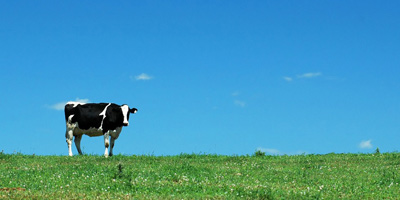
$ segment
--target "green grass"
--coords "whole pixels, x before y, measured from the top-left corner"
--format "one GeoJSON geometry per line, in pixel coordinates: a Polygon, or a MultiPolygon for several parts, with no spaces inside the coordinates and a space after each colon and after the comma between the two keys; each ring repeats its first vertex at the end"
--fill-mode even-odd
{"type": "Polygon", "coordinates": [[[65,156],[43,156],[12,154],[0,154],[0,199],[62,199],[199,199],[233,199],[237,198],[254,199],[333,199],[341,198],[348,199],[394,199],[400,197],[400,153],[386,153],[382,154],[337,154],[315,155],[277,156],[266,156],[258,153],[253,156],[231,156],[184,154],[177,156],[130,156],[118,155],[108,158],[101,156],[88,155],[71,157],[65,156]]]}

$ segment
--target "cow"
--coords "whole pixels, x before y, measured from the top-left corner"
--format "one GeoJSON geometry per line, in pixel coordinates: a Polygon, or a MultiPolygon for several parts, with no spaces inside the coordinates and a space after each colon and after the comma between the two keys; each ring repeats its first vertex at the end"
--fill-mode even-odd
{"type": "Polygon", "coordinates": [[[69,102],[65,105],[66,135],[65,134],[69,152],[69,156],[73,156],[71,146],[73,137],[75,137],[74,141],[78,152],[82,155],[80,144],[81,139],[84,134],[91,137],[104,136],[105,151],[104,156],[107,157],[113,155],[113,149],[115,140],[118,138],[123,126],[128,126],[130,122],[128,122],[130,113],[137,113],[137,108],[129,108],[129,106],[125,104],[121,106],[113,103],[91,103],[69,102]],[[110,145],[110,152],[108,152],[108,148],[110,145]]]}

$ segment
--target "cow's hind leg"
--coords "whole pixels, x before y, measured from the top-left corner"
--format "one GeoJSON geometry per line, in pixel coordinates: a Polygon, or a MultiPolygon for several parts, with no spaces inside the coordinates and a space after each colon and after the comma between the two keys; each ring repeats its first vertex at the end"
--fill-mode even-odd
{"type": "Polygon", "coordinates": [[[80,144],[82,137],[82,135],[77,135],[76,137],[75,135],[74,143],[75,141],[75,145],[77,149],[79,154],[82,155],[82,150],[81,152],[80,144]]]}
{"type": "Polygon", "coordinates": [[[66,133],[65,137],[66,135],[66,140],[68,147],[69,152],[69,156],[73,156],[72,151],[71,145],[72,145],[73,134],[73,130],[69,129],[67,129],[66,133]]]}
{"type": "Polygon", "coordinates": [[[110,144],[109,139],[109,134],[108,130],[105,134],[104,132],[104,137],[105,151],[104,156],[107,157],[108,157],[109,153],[108,155],[108,148],[110,144]]]}

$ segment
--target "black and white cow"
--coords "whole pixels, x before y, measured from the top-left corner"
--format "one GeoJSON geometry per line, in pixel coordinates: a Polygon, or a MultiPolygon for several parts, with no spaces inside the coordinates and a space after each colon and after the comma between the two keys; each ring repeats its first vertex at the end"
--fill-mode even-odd
{"type": "Polygon", "coordinates": [[[68,145],[69,152],[69,156],[73,156],[71,146],[73,137],[75,137],[74,141],[79,154],[83,154],[80,148],[80,142],[83,134],[93,137],[98,136],[104,136],[105,151],[104,155],[105,157],[112,156],[113,154],[114,141],[118,138],[123,126],[129,126],[129,114],[138,112],[136,108],[130,109],[128,105],[122,105],[122,106],[112,103],[91,103],[69,102],[65,106],[66,134],[66,141],[68,145]],[[108,148],[110,145],[110,151],[108,154],[108,148]],[[110,136],[112,140],[109,140],[110,136]]]}

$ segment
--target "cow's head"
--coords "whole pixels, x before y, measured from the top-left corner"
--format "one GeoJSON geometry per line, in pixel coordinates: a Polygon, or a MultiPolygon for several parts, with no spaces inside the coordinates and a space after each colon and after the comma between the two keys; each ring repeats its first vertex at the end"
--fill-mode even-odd
{"type": "Polygon", "coordinates": [[[125,104],[121,106],[122,111],[123,115],[123,124],[124,126],[128,126],[129,124],[129,117],[130,113],[134,113],[133,114],[137,112],[137,109],[135,108],[130,109],[128,105],[125,104]]]}

